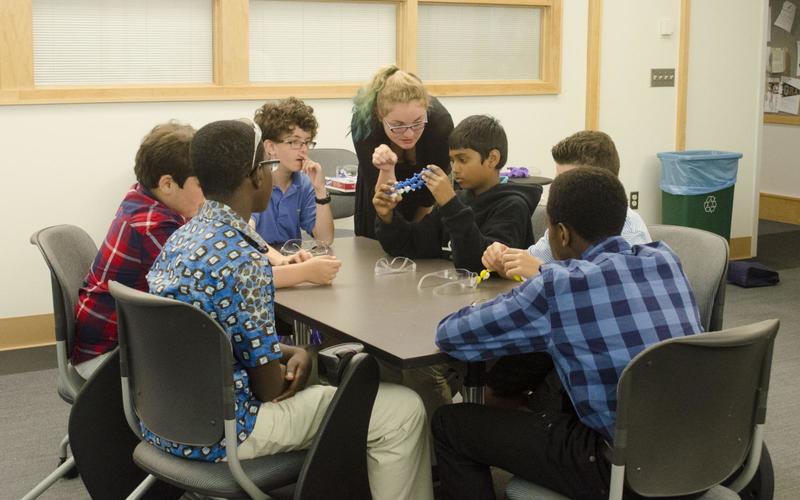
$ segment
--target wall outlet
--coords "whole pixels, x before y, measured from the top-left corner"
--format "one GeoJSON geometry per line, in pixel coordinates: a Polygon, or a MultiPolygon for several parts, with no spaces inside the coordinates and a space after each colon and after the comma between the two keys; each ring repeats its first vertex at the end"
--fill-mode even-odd
{"type": "Polygon", "coordinates": [[[629,200],[629,204],[630,208],[635,210],[638,209],[639,203],[639,195],[638,191],[633,191],[630,193],[629,200]]]}
{"type": "Polygon", "coordinates": [[[651,87],[674,87],[675,83],[675,68],[655,68],[651,70],[651,78],[650,83],[651,87]]]}

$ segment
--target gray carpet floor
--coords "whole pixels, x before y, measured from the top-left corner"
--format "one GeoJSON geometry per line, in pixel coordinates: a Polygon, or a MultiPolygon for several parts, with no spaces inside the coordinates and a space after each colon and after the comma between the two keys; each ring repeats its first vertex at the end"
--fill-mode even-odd
{"type": "MultiPolygon", "coordinates": [[[[769,224],[762,228],[759,261],[780,270],[781,281],[779,286],[749,289],[728,285],[725,309],[725,327],[731,327],[770,318],[781,318],[781,327],[776,341],[768,406],[766,440],[773,460],[776,479],[775,499],[792,500],[800,498],[800,376],[800,227],[792,226],[783,228],[769,224]]],[[[59,399],[55,391],[56,369],[38,369],[32,371],[0,375],[0,423],[0,454],[3,458],[0,470],[0,500],[18,499],[55,468],[58,443],[65,433],[69,407],[59,399]]],[[[40,499],[87,499],[88,495],[79,479],[58,481],[40,499]]],[[[9,373],[3,369],[11,364],[0,356],[0,373],[9,373]]]]}

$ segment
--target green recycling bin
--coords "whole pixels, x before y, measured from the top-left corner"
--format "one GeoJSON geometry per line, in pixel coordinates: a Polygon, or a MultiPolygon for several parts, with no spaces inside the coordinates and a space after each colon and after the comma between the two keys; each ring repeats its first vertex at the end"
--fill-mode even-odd
{"type": "Polygon", "coordinates": [[[657,157],[661,160],[662,168],[660,185],[662,193],[662,223],[698,228],[710,231],[730,239],[730,232],[735,182],[738,170],[738,160],[742,157],[741,153],[706,150],[657,153],[657,157]]]}

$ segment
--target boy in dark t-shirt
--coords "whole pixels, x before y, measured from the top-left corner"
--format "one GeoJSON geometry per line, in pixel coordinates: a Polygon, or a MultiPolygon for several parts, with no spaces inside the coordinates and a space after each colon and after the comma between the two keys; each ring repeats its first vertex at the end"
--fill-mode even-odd
{"type": "MultiPolygon", "coordinates": [[[[439,166],[429,165],[422,177],[437,204],[433,211],[418,222],[410,222],[394,208],[402,198],[389,183],[377,186],[373,202],[376,212],[376,234],[383,248],[391,255],[400,255],[412,258],[451,258],[456,267],[478,272],[482,269],[481,257],[486,248],[495,241],[510,246],[526,247],[534,241],[530,220],[542,193],[541,186],[532,185],[500,184],[499,171],[506,163],[508,150],[506,134],[497,120],[486,115],[474,115],[464,119],[449,136],[449,153],[454,179],[464,189],[456,194],[448,176],[439,166]]],[[[388,149],[384,151],[385,163],[391,164],[394,158],[392,152],[388,149]]]]}

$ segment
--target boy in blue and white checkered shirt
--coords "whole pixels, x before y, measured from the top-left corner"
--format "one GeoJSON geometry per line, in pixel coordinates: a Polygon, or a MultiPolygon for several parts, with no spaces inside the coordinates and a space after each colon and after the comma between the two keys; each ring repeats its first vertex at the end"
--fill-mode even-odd
{"type": "MultiPolygon", "coordinates": [[[[617,176],[619,175],[620,161],[614,142],[606,133],[593,130],[585,130],[576,133],[562,140],[552,148],[551,153],[556,165],[556,176],[578,166],[589,166],[605,169],[617,176]]],[[[482,262],[487,269],[503,276],[519,276],[526,279],[537,274],[541,265],[552,262],[554,258],[550,249],[547,231],[537,241],[526,250],[508,247],[500,243],[495,243],[488,247],[483,255],[482,262]]],[[[634,211],[628,208],[621,234],[631,245],[650,243],[652,239],[642,218],[634,211]]]]}

